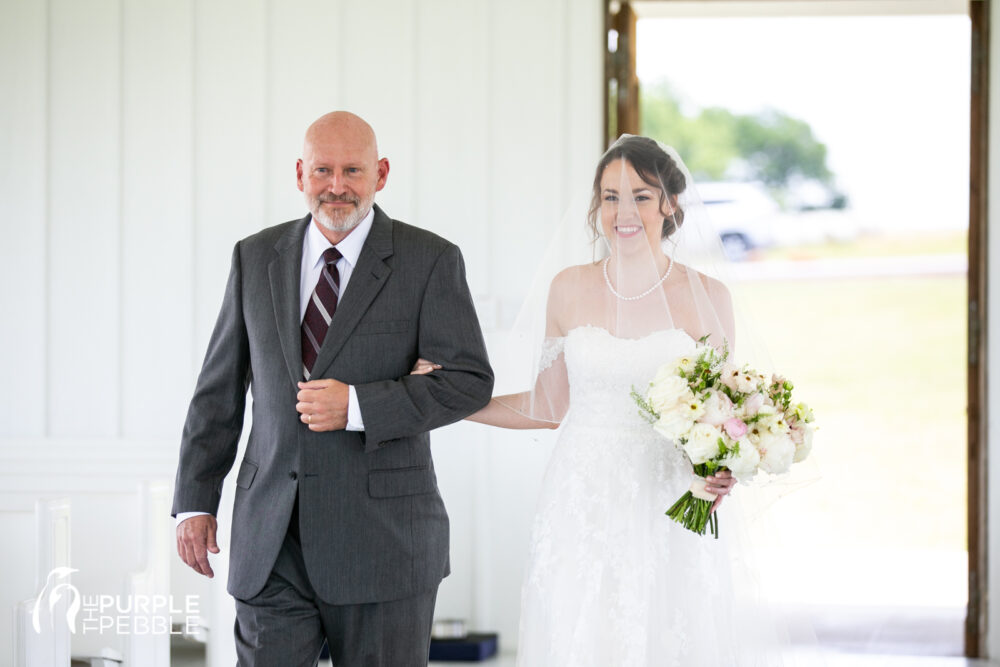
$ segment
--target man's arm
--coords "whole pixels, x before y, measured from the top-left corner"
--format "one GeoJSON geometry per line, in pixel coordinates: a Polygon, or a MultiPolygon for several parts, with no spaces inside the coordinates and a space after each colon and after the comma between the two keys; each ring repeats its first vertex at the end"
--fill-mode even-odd
{"type": "Polygon", "coordinates": [[[490,399],[494,379],[472,298],[467,284],[464,264],[459,247],[450,245],[438,258],[430,275],[420,311],[418,327],[418,356],[440,363],[443,369],[427,375],[408,375],[395,380],[357,384],[355,388],[366,431],[366,449],[373,450],[390,440],[413,435],[455,422],[483,407],[490,399]]]}
{"type": "MultiPolygon", "coordinates": [[[[190,405],[183,431],[172,512],[174,516],[187,512],[204,512],[214,515],[220,503],[222,483],[235,460],[240,435],[242,431],[247,389],[250,381],[249,345],[242,308],[240,252],[238,243],[233,252],[232,266],[220,311],[190,405]]],[[[214,516],[202,516],[189,519],[177,525],[178,552],[186,563],[202,574],[212,576],[205,550],[218,551],[215,541],[216,526],[214,516]]]]}

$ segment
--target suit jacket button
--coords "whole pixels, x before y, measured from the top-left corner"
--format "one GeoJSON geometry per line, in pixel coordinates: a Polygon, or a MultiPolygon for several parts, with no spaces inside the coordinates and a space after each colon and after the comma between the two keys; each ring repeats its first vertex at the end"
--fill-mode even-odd
{"type": "Polygon", "coordinates": [[[292,471],[288,473],[289,478],[292,480],[296,480],[297,478],[297,473],[294,471],[292,471]]]}

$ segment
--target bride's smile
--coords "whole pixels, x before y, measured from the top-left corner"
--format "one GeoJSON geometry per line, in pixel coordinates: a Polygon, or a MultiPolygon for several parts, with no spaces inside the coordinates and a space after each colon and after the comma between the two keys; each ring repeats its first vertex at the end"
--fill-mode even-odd
{"type": "Polygon", "coordinates": [[[639,225],[618,225],[614,227],[617,235],[623,237],[630,237],[639,233],[644,228],[639,225]]]}

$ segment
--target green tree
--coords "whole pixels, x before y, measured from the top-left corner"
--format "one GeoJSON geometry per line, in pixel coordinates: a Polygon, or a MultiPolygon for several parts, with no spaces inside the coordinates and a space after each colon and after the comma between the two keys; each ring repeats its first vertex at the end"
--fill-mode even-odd
{"type": "Polygon", "coordinates": [[[833,177],[826,165],[827,151],[825,145],[816,140],[808,123],[776,110],[769,110],[753,116],[740,116],[736,125],[736,143],[739,153],[749,164],[752,171],[758,179],[775,188],[783,188],[795,177],[813,178],[828,184],[833,177]]]}
{"type": "Polygon", "coordinates": [[[738,169],[743,177],[762,181],[779,193],[797,178],[814,178],[826,184],[831,184],[832,174],[826,165],[827,153],[825,145],[816,140],[808,123],[776,110],[767,110],[756,114],[740,115],[719,107],[704,108],[694,113],[685,113],[679,97],[665,81],[643,88],[640,100],[641,132],[675,147],[682,156],[695,178],[720,180],[738,169]]]}

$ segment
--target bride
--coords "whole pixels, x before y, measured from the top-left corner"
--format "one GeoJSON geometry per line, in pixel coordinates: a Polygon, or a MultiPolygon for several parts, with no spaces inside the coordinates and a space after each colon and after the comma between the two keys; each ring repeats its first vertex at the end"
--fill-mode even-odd
{"type": "MultiPolygon", "coordinates": [[[[501,428],[561,428],[541,489],[522,594],[518,664],[523,667],[694,666],[761,664],[759,625],[736,602],[727,534],[733,527],[726,516],[719,541],[693,534],[665,516],[665,511],[690,487],[692,468],[680,451],[643,421],[629,395],[633,387],[645,388],[660,365],[691,352],[702,337],[718,347],[735,345],[733,311],[728,290],[721,282],[679,260],[682,254],[694,259],[707,245],[696,240],[710,235],[688,175],[676,154],[647,137],[623,136],[604,154],[597,166],[586,226],[591,244],[591,260],[561,269],[548,284],[546,304],[534,336],[541,344],[533,356],[532,389],[497,397],[468,419],[501,428]]],[[[708,479],[708,490],[718,496],[713,510],[736,483],[726,471],[708,479]]],[[[434,364],[420,359],[414,372],[433,372],[434,364]]],[[[554,245],[563,251],[574,229],[554,245]]]]}

